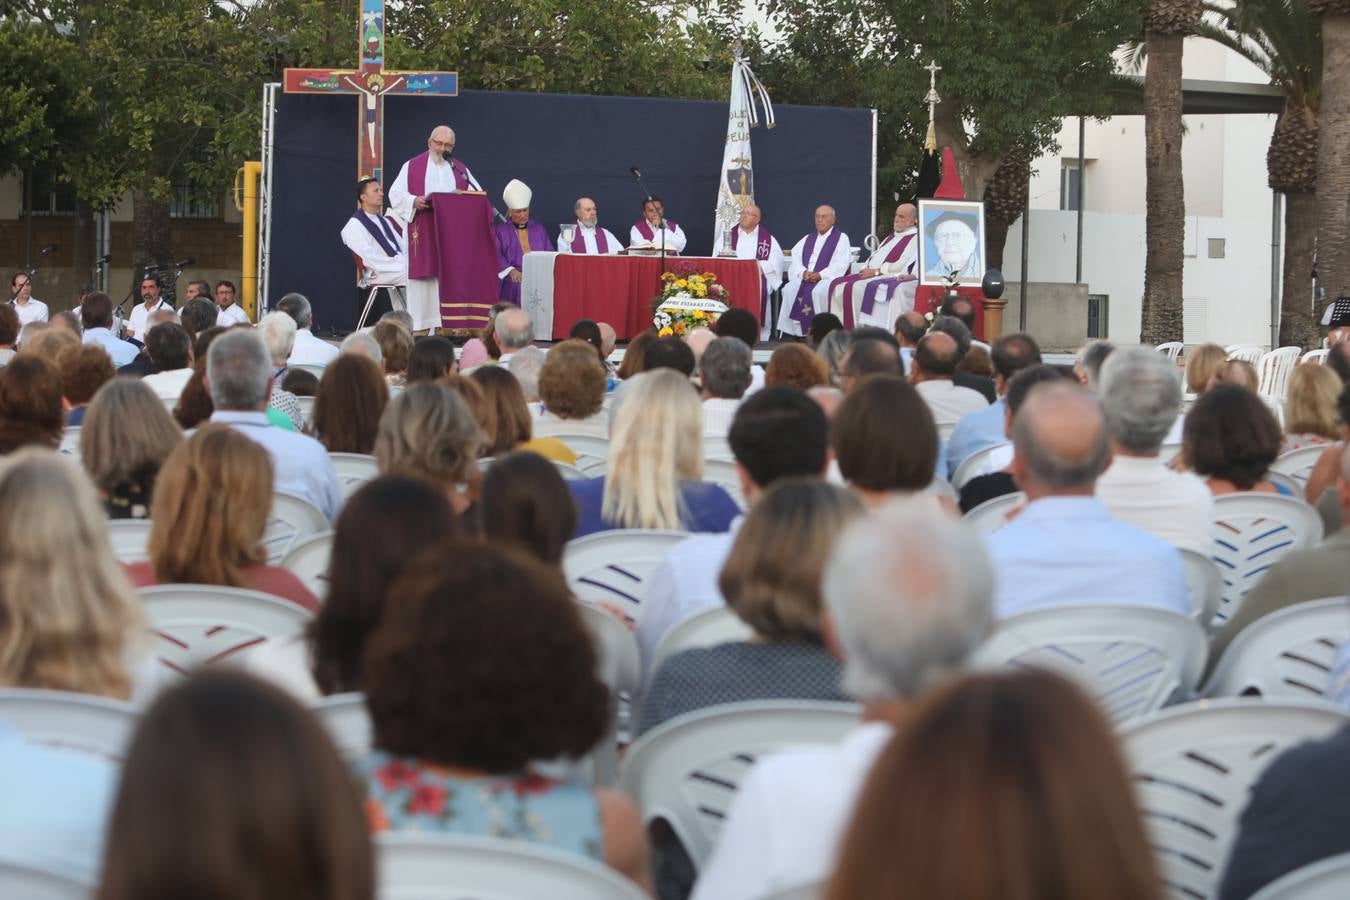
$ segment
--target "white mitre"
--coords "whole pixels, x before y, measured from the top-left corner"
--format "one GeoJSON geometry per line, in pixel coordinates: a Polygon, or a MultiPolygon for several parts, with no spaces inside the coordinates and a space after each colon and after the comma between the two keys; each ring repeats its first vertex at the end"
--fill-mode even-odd
{"type": "Polygon", "coordinates": [[[503,192],[503,199],[508,209],[524,209],[529,208],[532,198],[532,191],[526,184],[519,180],[513,179],[506,186],[503,192]]]}

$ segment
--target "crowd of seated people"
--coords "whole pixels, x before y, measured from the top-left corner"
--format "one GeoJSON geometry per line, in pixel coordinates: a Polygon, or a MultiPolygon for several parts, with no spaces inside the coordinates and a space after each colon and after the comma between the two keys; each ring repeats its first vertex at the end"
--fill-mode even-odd
{"type": "MultiPolygon", "coordinates": [[[[335,345],[314,336],[309,301],[292,293],[258,324],[221,328],[196,304],[149,322],[143,348],[116,346],[100,296],[83,309],[84,337],[58,325],[20,329],[0,311],[0,790],[0,869],[16,863],[74,878],[103,900],[183,896],[374,900],[378,833],[414,832],[487,837],[543,847],[609,868],[660,900],[750,900],[808,884],[823,898],[1161,898],[1165,863],[1153,852],[1120,735],[1091,690],[1039,668],[980,671],[979,650],[1007,621],[1093,604],[1185,621],[1199,615],[1187,567],[1212,554],[1225,502],[1249,494],[1335,506],[1335,523],[1350,513],[1349,399],[1338,357],[1295,367],[1282,398],[1260,395],[1256,369],[1210,344],[1187,349],[1180,364],[1153,349],[1092,341],[1061,366],[1026,333],[976,341],[970,304],[899,316],[893,332],[819,316],[807,339],[762,352],[756,316],[739,309],[681,339],[643,330],[616,353],[613,327],[581,319],[555,344],[536,346],[528,315],[505,305],[462,351],[446,336],[415,336],[397,313],[335,345]],[[700,860],[671,822],[646,822],[637,798],[593,778],[601,741],[648,742],[725,703],[845,703],[855,722],[836,742],[783,747],[745,764],[710,854],[700,860]],[[151,586],[258,591],[288,603],[309,625],[185,676],[159,662],[151,586]],[[6,721],[3,688],[83,694],[133,705],[136,732],[120,761],[46,744],[6,721]],[[635,530],[666,541],[647,570],[611,565],[635,583],[629,605],[582,608],[584,583],[568,569],[571,543],[617,546],[635,530]],[[322,578],[308,581],[267,554],[278,495],[309,504],[329,527],[322,578]],[[372,724],[368,748],[341,752],[307,705],[358,694],[372,724]],[[708,645],[670,646],[682,622],[716,614],[728,638],[708,645]],[[627,641],[636,680],[625,697],[610,683],[614,633],[627,641]],[[1293,494],[1280,455],[1310,449],[1321,457],[1293,494]],[[144,553],[133,559],[110,537],[125,525],[145,529],[144,553]],[[998,522],[961,518],[1010,493],[998,522]],[[365,458],[364,484],[344,484],[337,467],[365,458]],[[614,617],[602,641],[592,615],[614,617]]],[[[1213,874],[1219,897],[1247,897],[1286,872],[1350,849],[1335,782],[1346,772],[1345,730],[1273,758],[1231,831],[1235,849],[1213,874]]],[[[1224,622],[1206,622],[1207,668],[1271,615],[1347,593],[1350,542],[1335,529],[1272,560],[1224,622]]],[[[1336,676],[1350,684],[1350,648],[1336,676]]]]}

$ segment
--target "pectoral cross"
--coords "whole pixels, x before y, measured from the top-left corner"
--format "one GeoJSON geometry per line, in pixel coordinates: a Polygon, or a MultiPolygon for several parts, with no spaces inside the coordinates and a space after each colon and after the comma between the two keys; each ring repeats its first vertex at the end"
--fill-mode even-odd
{"type": "Polygon", "coordinates": [[[457,72],[403,71],[384,69],[383,61],[385,30],[385,0],[361,0],[361,15],[358,25],[361,57],[358,69],[286,69],[283,74],[283,90],[288,93],[332,94],[357,95],[361,97],[358,114],[358,177],[372,176],[382,181],[384,97],[390,94],[420,96],[457,96],[457,72]]]}

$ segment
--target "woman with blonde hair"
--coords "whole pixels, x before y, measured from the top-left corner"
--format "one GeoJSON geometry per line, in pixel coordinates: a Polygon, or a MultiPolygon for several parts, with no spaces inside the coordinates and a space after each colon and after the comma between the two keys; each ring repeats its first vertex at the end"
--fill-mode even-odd
{"type": "Polygon", "coordinates": [[[1308,364],[1296,366],[1289,380],[1284,411],[1285,424],[1280,453],[1315,445],[1330,445],[1341,438],[1342,424],[1339,417],[1337,404],[1343,384],[1336,372],[1325,365],[1308,364]]]}
{"type": "Polygon", "coordinates": [[[1227,360],[1227,352],[1224,347],[1211,343],[1205,343],[1185,350],[1185,373],[1186,393],[1197,395],[1204,393],[1208,388],[1212,379],[1227,360]]]}
{"type": "Polygon", "coordinates": [[[119,376],[99,390],[90,404],[81,430],[80,453],[84,467],[93,480],[108,516],[114,519],[148,519],[155,481],[166,459],[182,440],[182,431],[162,402],[143,381],[119,376]]]}
{"type": "Polygon", "coordinates": [[[702,413],[699,398],[688,379],[674,370],[660,369],[639,374],[627,382],[610,430],[608,470],[606,476],[569,482],[578,505],[579,521],[575,537],[606,530],[628,528],[665,529],[699,532],[726,532],[741,510],[721,486],[703,481],[702,413]]]}
{"type": "Polygon", "coordinates": [[[464,516],[476,502],[479,482],[478,449],[482,441],[482,432],[467,404],[460,394],[443,384],[431,382],[416,382],[389,403],[379,425],[374,450],[380,474],[412,476],[433,483],[446,492],[455,514],[464,516]]]}
{"type": "Polygon", "coordinates": [[[133,678],[127,665],[135,659],[135,639],[143,625],[141,610],[127,578],[112,555],[105,518],[89,479],[73,464],[51,452],[34,448],[19,452],[0,465],[0,548],[0,622],[0,686],[61,690],[127,699],[133,694],[133,678]]]}
{"type": "Polygon", "coordinates": [[[201,584],[252,589],[283,598],[314,612],[319,601],[290,571],[267,564],[262,540],[270,512],[273,494],[273,468],[266,450],[255,441],[224,425],[206,423],[170,454],[159,474],[151,507],[152,525],[148,561],[128,565],[128,573],[137,588],[159,584],[201,584]]]}

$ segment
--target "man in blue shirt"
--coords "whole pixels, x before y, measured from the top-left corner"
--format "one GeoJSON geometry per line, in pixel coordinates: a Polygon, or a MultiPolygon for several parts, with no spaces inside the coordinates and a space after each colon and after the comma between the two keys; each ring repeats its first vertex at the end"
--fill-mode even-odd
{"type": "Polygon", "coordinates": [[[1006,396],[1009,381],[1018,371],[1043,362],[1039,348],[1031,336],[1021,333],[1000,336],[991,347],[995,387],[998,399],[988,407],[965,415],[958,423],[946,444],[946,453],[939,466],[949,481],[963,461],[981,450],[1006,443],[1004,431],[1006,396]]]}
{"type": "Polygon", "coordinates": [[[1051,382],[1034,388],[1013,422],[1014,456],[1011,471],[1016,484],[1027,494],[1028,504],[1009,524],[988,536],[987,544],[997,572],[996,613],[1001,618],[1032,609],[1067,604],[1141,605],[1189,614],[1190,604],[1180,555],[1174,547],[1142,530],[1111,519],[1106,507],[1093,497],[1097,478],[1110,462],[1109,444],[1096,398],[1078,385],[1051,382]]]}
{"type": "Polygon", "coordinates": [[[86,344],[96,344],[107,351],[114,364],[119,367],[130,364],[138,355],[137,347],[113,334],[112,330],[112,301],[106,293],[94,292],[85,297],[81,309],[81,322],[83,327],[82,342],[86,344]]]}

